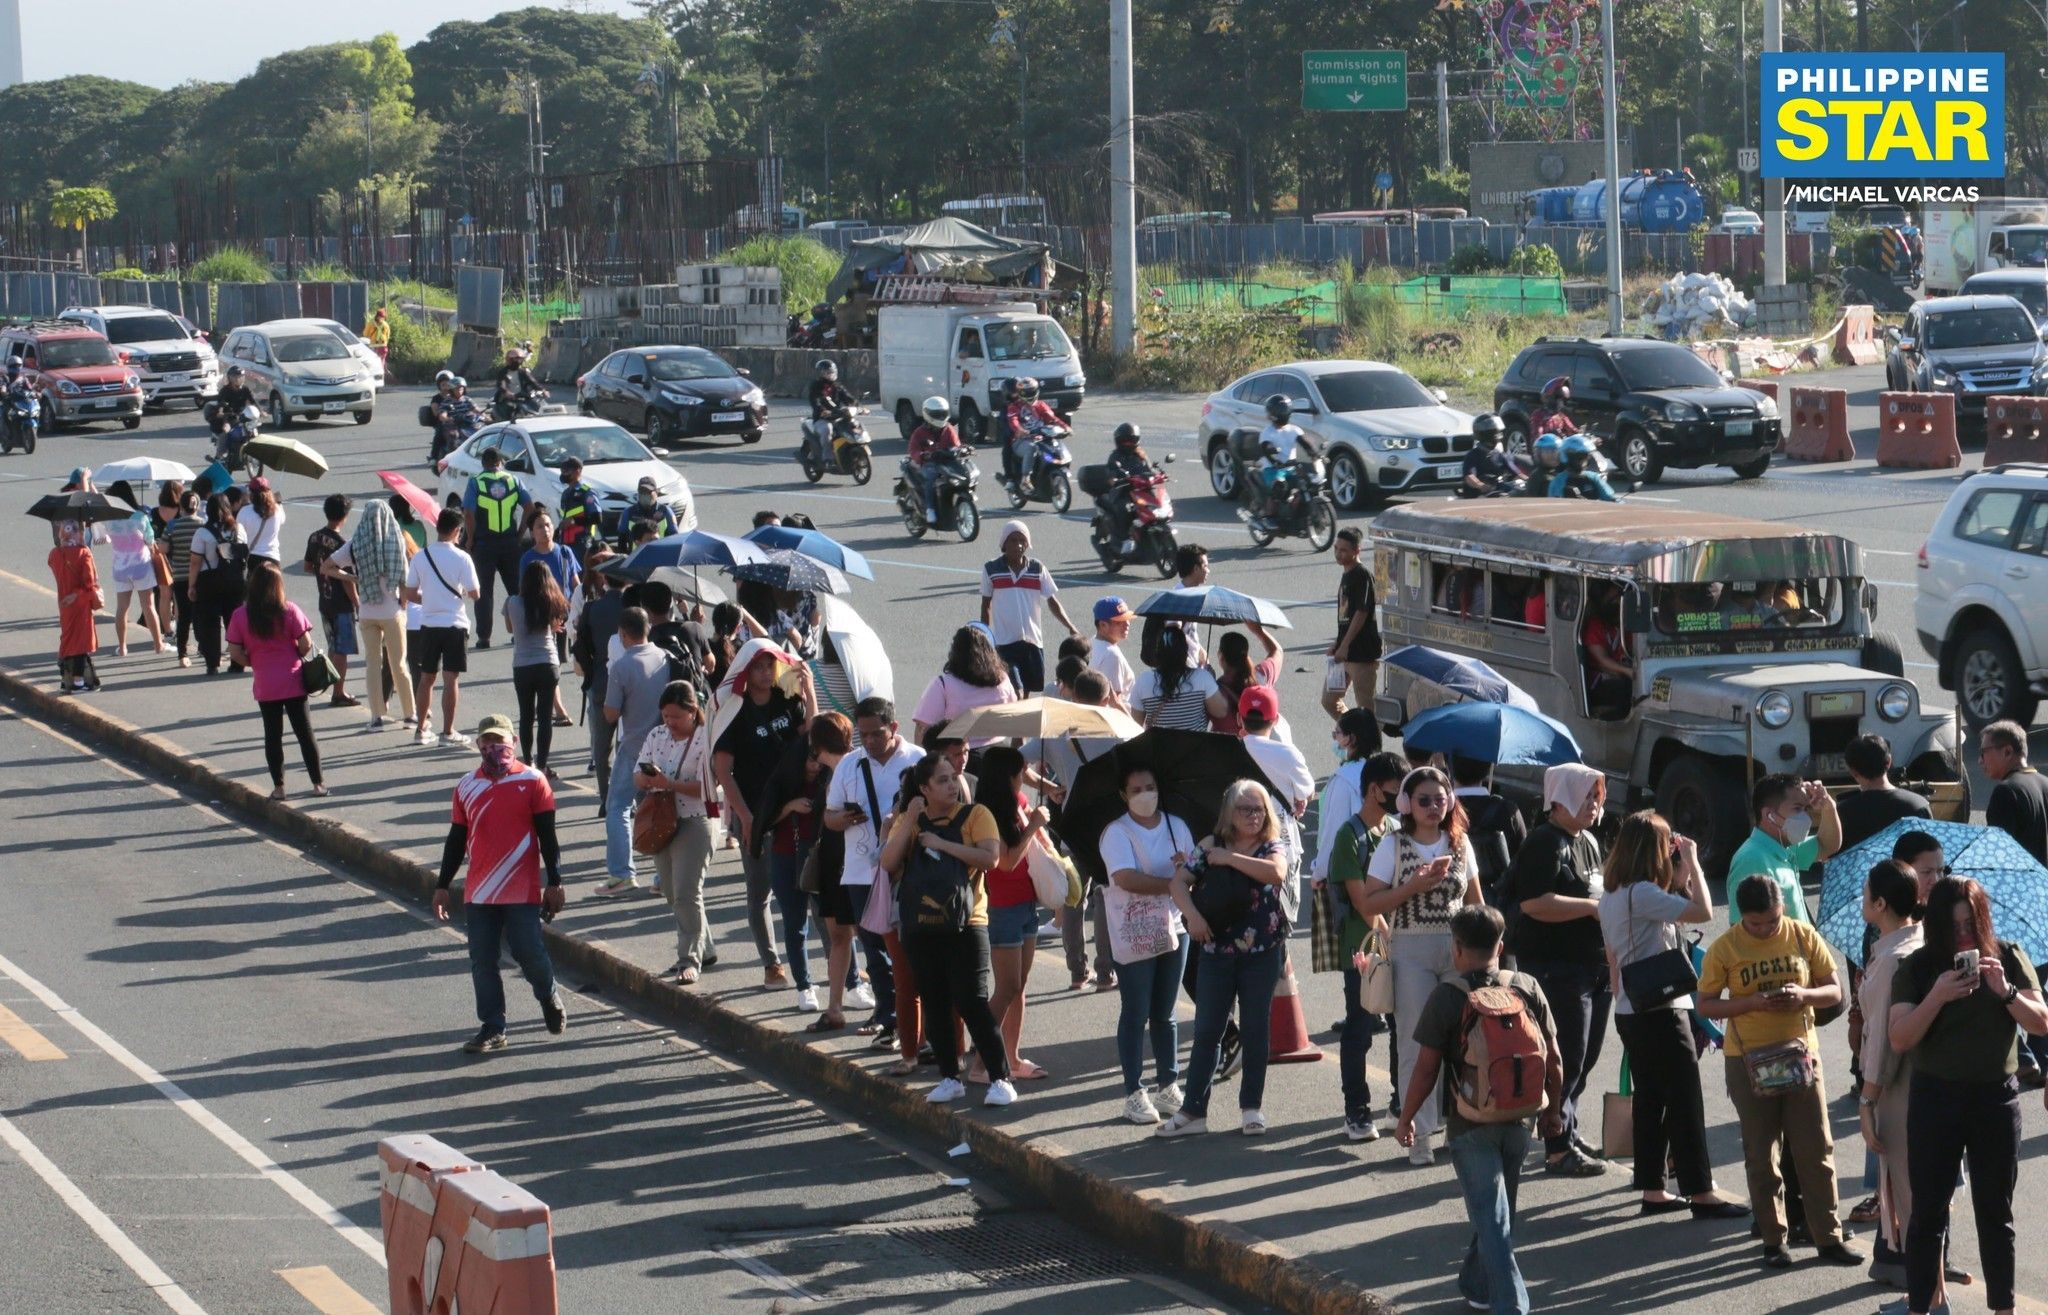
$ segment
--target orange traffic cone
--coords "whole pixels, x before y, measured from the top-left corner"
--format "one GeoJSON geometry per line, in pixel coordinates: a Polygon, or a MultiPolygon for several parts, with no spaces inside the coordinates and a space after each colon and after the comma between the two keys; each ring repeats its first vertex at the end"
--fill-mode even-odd
{"type": "Polygon", "coordinates": [[[1297,981],[1283,945],[1283,973],[1269,1010],[1269,1063],[1315,1062],[1325,1058],[1324,1053],[1310,1041],[1297,981]]]}

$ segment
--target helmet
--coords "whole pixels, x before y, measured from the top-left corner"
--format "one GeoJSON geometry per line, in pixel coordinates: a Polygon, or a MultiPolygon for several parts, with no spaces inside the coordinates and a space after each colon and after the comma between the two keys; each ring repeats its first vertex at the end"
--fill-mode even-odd
{"type": "Polygon", "coordinates": [[[835,361],[828,359],[819,359],[814,366],[814,370],[821,378],[829,381],[836,380],[838,373],[838,368],[835,361]]]}
{"type": "Polygon", "coordinates": [[[829,306],[823,302],[814,304],[811,310],[811,314],[815,317],[821,317],[829,312],[829,306]]]}
{"type": "Polygon", "coordinates": [[[252,403],[245,406],[240,414],[240,419],[246,423],[256,423],[262,418],[262,412],[252,403]]]}
{"type": "Polygon", "coordinates": [[[1472,434],[1483,446],[1490,446],[1502,440],[1505,430],[1505,426],[1499,415],[1492,413],[1482,413],[1474,418],[1472,426],[1472,434]]]}
{"type": "Polygon", "coordinates": [[[1016,396],[1021,400],[1028,402],[1036,399],[1039,395],[1040,385],[1038,380],[1033,377],[1025,376],[1017,378],[1015,386],[1016,390],[1016,396]]]}
{"type": "Polygon", "coordinates": [[[1555,376],[1542,385],[1541,396],[1546,403],[1559,401],[1568,402],[1572,396],[1568,376],[1555,376]]]}
{"type": "Polygon", "coordinates": [[[1562,443],[1562,457],[1567,461],[1580,457],[1591,459],[1596,451],[1594,444],[1583,435],[1573,434],[1565,438],[1562,443]]]}
{"type": "Polygon", "coordinates": [[[508,365],[516,364],[524,360],[526,353],[521,347],[516,346],[507,349],[505,353],[505,360],[508,365]]]}
{"type": "Polygon", "coordinates": [[[1135,445],[1142,440],[1141,428],[1135,423],[1126,422],[1119,425],[1113,433],[1113,441],[1116,446],[1135,445]]]}
{"type": "Polygon", "coordinates": [[[450,387],[459,391],[466,389],[467,385],[466,378],[459,376],[450,376],[450,387]]]}
{"type": "MultiPolygon", "coordinates": [[[[244,373],[242,366],[237,365],[230,365],[225,373],[225,378],[232,380],[242,378],[244,373]]],[[[20,358],[16,357],[10,361],[10,368],[20,365],[20,358]]]]}
{"type": "Polygon", "coordinates": [[[1555,433],[1545,433],[1538,437],[1533,444],[1533,452],[1540,457],[1545,454],[1555,457],[1559,454],[1561,446],[1560,438],[1555,433]]]}
{"type": "Polygon", "coordinates": [[[443,385],[447,384],[455,378],[453,372],[446,369],[438,371],[435,377],[435,382],[437,386],[443,385]]]}
{"type": "Polygon", "coordinates": [[[1285,394],[1275,394],[1268,397],[1264,403],[1265,414],[1273,425],[1278,426],[1287,424],[1292,414],[1291,400],[1285,394]]]}
{"type": "Polygon", "coordinates": [[[927,424],[934,428],[942,427],[948,423],[950,416],[950,407],[947,400],[940,396],[933,396],[926,399],[921,405],[921,413],[927,424]]]}

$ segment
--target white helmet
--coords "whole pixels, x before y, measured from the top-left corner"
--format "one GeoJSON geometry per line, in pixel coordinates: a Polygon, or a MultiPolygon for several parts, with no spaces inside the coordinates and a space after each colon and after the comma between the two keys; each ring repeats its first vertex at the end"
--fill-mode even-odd
{"type": "Polygon", "coordinates": [[[950,407],[948,402],[943,396],[933,396],[926,399],[921,406],[921,413],[926,422],[934,428],[942,427],[948,423],[950,416],[950,407]]]}
{"type": "Polygon", "coordinates": [[[443,369],[438,372],[435,378],[436,385],[444,385],[450,382],[455,376],[451,370],[443,369]]]}
{"type": "Polygon", "coordinates": [[[240,419],[246,423],[255,423],[262,418],[262,411],[252,403],[245,406],[240,414],[240,419]]]}

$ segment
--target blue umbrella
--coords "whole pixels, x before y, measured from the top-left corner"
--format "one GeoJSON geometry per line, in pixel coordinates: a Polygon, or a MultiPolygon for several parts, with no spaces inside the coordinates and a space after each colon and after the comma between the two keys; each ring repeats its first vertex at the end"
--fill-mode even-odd
{"type": "Polygon", "coordinates": [[[1507,704],[1533,712],[1541,711],[1533,697],[1484,662],[1451,654],[1422,645],[1408,645],[1392,650],[1382,660],[1384,665],[1398,669],[1463,699],[1507,704]]]}
{"type": "Polygon", "coordinates": [[[1227,625],[1254,622],[1269,628],[1293,628],[1283,611],[1269,601],[1218,586],[1199,586],[1155,592],[1136,607],[1136,614],[1227,625]]]}
{"type": "Polygon", "coordinates": [[[1445,705],[1419,714],[1405,725],[1401,738],[1405,749],[1450,753],[1497,765],[1552,765],[1581,761],[1581,751],[1567,727],[1546,715],[1501,703],[1471,701],[1445,705]]]}
{"type": "Polygon", "coordinates": [[[628,559],[628,565],[645,570],[656,568],[705,565],[730,567],[745,563],[761,563],[769,560],[768,552],[760,545],[741,538],[700,530],[690,530],[655,540],[639,547],[628,559]]]}
{"type": "Polygon", "coordinates": [[[790,550],[849,574],[872,581],[876,578],[868,562],[863,555],[817,530],[781,525],[764,525],[753,530],[743,538],[765,548],[790,550]]]}
{"type": "Polygon", "coordinates": [[[221,462],[215,461],[202,471],[191,487],[203,500],[223,491],[233,483],[233,476],[221,462]]]}
{"type": "Polygon", "coordinates": [[[1987,890],[1997,936],[2018,945],[2030,964],[2048,962],[2048,870],[2004,830],[1969,824],[1909,818],[1894,823],[1828,861],[1824,869],[1818,928],[1836,951],[1858,966],[1862,964],[1864,923],[1861,913],[1863,889],[1871,868],[1890,856],[1899,837],[1910,831],[1925,832],[1940,842],[1947,865],[1955,874],[1975,880],[1987,890]]]}

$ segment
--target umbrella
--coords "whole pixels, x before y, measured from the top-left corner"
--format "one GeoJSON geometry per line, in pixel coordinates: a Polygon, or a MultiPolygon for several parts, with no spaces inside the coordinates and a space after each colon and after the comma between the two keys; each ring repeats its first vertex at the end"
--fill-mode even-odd
{"type": "Polygon", "coordinates": [[[1501,703],[1459,702],[1428,710],[1409,721],[1401,732],[1404,749],[1449,753],[1497,765],[1551,765],[1581,761],[1581,751],[1567,727],[1546,715],[1501,703]]]}
{"type": "Polygon", "coordinates": [[[150,456],[137,456],[107,463],[94,472],[92,477],[95,483],[103,485],[125,480],[131,483],[162,483],[174,480],[191,481],[195,478],[194,473],[188,466],[172,460],[150,456]]]}
{"type": "Polygon", "coordinates": [[[775,549],[768,554],[768,560],[763,562],[743,562],[725,569],[734,579],[760,582],[784,591],[843,596],[850,593],[850,585],[844,574],[836,568],[793,550],[775,549]]]}
{"type": "Polygon", "coordinates": [[[657,582],[665,584],[678,594],[698,603],[714,605],[728,601],[730,596],[713,582],[701,581],[694,570],[663,566],[634,568],[627,559],[614,556],[606,560],[597,569],[603,574],[628,583],[657,582]]]}
{"type": "Polygon", "coordinates": [[[1056,830],[1077,863],[1100,880],[1105,880],[1098,843],[1105,827],[1126,810],[1120,793],[1125,770],[1140,764],[1152,771],[1161,789],[1161,809],[1185,822],[1197,837],[1213,829],[1225,790],[1238,779],[1255,780],[1277,796],[1270,782],[1237,737],[1153,727],[1083,765],[1061,810],[1056,830]]]}
{"type": "Polygon", "coordinates": [[[328,463],[320,453],[298,440],[266,434],[250,440],[244,445],[243,452],[246,458],[278,472],[296,474],[318,479],[328,472],[328,463]]]}
{"type": "Polygon", "coordinates": [[[743,537],[765,548],[791,550],[838,569],[848,574],[872,581],[876,578],[867,560],[863,555],[816,530],[780,525],[766,525],[757,528],[743,537]]]}
{"type": "Polygon", "coordinates": [[[1408,645],[1392,650],[1382,660],[1384,665],[1406,672],[1417,679],[1461,699],[1508,704],[1532,712],[1541,711],[1533,697],[1484,662],[1447,653],[1423,645],[1408,645]]]}
{"type": "Polygon", "coordinates": [[[215,460],[196,478],[191,487],[203,500],[223,491],[233,483],[233,476],[221,462],[215,460]]]}
{"type": "Polygon", "coordinates": [[[1291,623],[1279,608],[1266,600],[1218,586],[1198,586],[1157,592],[1145,599],[1135,610],[1139,615],[1191,620],[1220,624],[1239,624],[1251,622],[1270,628],[1292,628],[1291,623]]]}
{"type": "Polygon", "coordinates": [[[1140,734],[1143,727],[1114,707],[1086,705],[1059,699],[1040,696],[1004,704],[987,705],[967,712],[947,724],[947,737],[1015,739],[1077,737],[1128,740],[1140,734]]]}
{"type": "Polygon", "coordinates": [[[825,658],[813,667],[821,704],[830,701],[835,709],[850,715],[855,704],[872,696],[894,700],[892,663],[879,637],[852,606],[829,595],[820,595],[817,600],[825,642],[825,658]],[[837,706],[843,689],[844,707],[837,706]]]}
{"type": "Polygon", "coordinates": [[[767,550],[757,544],[741,538],[700,530],[689,530],[641,545],[627,559],[645,569],[663,566],[686,566],[705,565],[730,567],[746,562],[764,562],[768,560],[767,550]]]}
{"type": "Polygon", "coordinates": [[[133,514],[133,509],[120,504],[95,491],[74,490],[44,496],[29,508],[27,514],[54,522],[67,520],[87,523],[124,520],[133,514]]]}
{"type": "Polygon", "coordinates": [[[409,504],[425,524],[433,525],[441,509],[432,495],[401,474],[391,471],[378,471],[377,476],[390,490],[403,498],[409,504]]]}
{"type": "Polygon", "coordinates": [[[1863,955],[1862,891],[1871,868],[1891,855],[1897,839],[1908,831],[1923,831],[1940,842],[1947,865],[1957,875],[1973,879],[1986,888],[1998,937],[2017,945],[2030,963],[2048,962],[2048,870],[2005,831],[1977,825],[1907,817],[1830,859],[1824,868],[1818,929],[1840,955],[1860,966],[1863,955]]]}

